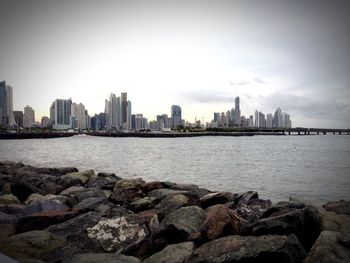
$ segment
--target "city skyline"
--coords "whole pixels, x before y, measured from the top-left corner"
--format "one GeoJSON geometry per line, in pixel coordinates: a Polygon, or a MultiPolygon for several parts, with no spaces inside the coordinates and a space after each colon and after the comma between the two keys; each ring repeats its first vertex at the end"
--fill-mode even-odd
{"type": "Polygon", "coordinates": [[[291,1],[232,1],[201,2],[189,1],[148,1],[144,3],[129,1],[57,1],[50,3],[41,0],[23,1],[4,1],[0,3],[3,14],[0,18],[0,34],[1,38],[0,55],[0,79],[14,87],[14,110],[21,110],[28,104],[35,110],[37,118],[49,115],[47,103],[59,98],[72,98],[79,103],[83,103],[91,115],[105,111],[104,100],[112,93],[127,91],[133,102],[133,111],[152,119],[175,103],[183,107],[183,118],[192,121],[196,119],[211,121],[213,112],[223,112],[232,106],[232,98],[239,95],[242,100],[240,111],[253,116],[256,110],[273,113],[279,106],[293,116],[293,126],[332,128],[348,128],[350,121],[350,63],[347,55],[350,42],[348,31],[350,4],[346,1],[305,1],[298,3],[291,1]]]}

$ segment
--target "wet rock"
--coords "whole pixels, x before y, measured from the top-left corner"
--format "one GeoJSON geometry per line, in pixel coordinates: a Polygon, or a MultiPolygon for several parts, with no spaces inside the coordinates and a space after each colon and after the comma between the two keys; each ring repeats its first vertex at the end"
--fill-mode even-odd
{"type": "Polygon", "coordinates": [[[169,195],[182,194],[186,194],[189,192],[185,191],[178,190],[166,189],[158,189],[151,191],[146,195],[149,197],[153,197],[160,201],[161,200],[165,198],[165,197],[169,195]]]}
{"type": "Polygon", "coordinates": [[[69,207],[68,206],[55,201],[47,200],[41,200],[32,203],[24,208],[24,214],[29,215],[40,212],[47,211],[64,211],[69,209],[69,207]]]}
{"type": "Polygon", "coordinates": [[[20,204],[20,202],[17,197],[11,194],[8,194],[0,196],[0,204],[20,204]]]}
{"type": "Polygon", "coordinates": [[[137,258],[132,256],[126,256],[121,254],[97,253],[98,254],[90,253],[86,253],[82,254],[78,254],[73,256],[72,259],[67,261],[67,263],[94,263],[98,262],[109,263],[138,263],[141,261],[137,258]]]}
{"type": "Polygon", "coordinates": [[[95,175],[94,171],[92,170],[85,170],[85,171],[69,173],[61,177],[62,178],[67,178],[67,177],[75,179],[80,179],[83,183],[83,184],[87,183],[89,179],[95,175]]]}
{"type": "Polygon", "coordinates": [[[128,214],[133,214],[133,212],[125,208],[118,205],[112,204],[111,205],[107,204],[102,204],[98,206],[97,206],[94,210],[98,212],[102,215],[108,218],[117,217],[119,217],[128,214]]]}
{"type": "Polygon", "coordinates": [[[67,176],[62,176],[57,180],[57,184],[61,185],[63,189],[66,189],[75,186],[83,186],[84,184],[84,182],[79,178],[67,176]]]}
{"type": "Polygon", "coordinates": [[[195,250],[191,258],[186,262],[197,263],[195,262],[208,263],[251,262],[272,262],[287,263],[302,262],[302,260],[305,256],[305,252],[295,235],[285,236],[278,236],[268,235],[259,237],[249,236],[239,236],[235,235],[233,236],[228,236],[220,238],[204,244],[195,250]]]}
{"type": "Polygon", "coordinates": [[[145,183],[141,178],[136,178],[138,179],[123,179],[116,182],[115,186],[115,190],[120,189],[141,189],[141,185],[145,183]]]}
{"type": "Polygon", "coordinates": [[[182,263],[189,259],[193,252],[195,248],[194,243],[192,242],[183,242],[185,243],[181,243],[170,245],[169,245],[159,252],[154,254],[143,261],[141,262],[146,263],[157,263],[161,262],[174,263],[182,263]]]}
{"type": "Polygon", "coordinates": [[[212,240],[225,235],[240,234],[241,223],[242,219],[240,218],[238,214],[222,205],[215,205],[208,208],[207,207],[204,223],[203,222],[202,237],[203,237],[209,240],[212,240]]]}
{"type": "Polygon", "coordinates": [[[183,206],[184,206],[188,203],[189,199],[189,198],[182,194],[173,194],[175,195],[170,195],[166,196],[163,200],[161,200],[159,204],[155,206],[155,208],[158,212],[159,211],[158,215],[161,221],[166,215],[167,215],[171,212],[172,212],[183,206]]]}
{"type": "Polygon", "coordinates": [[[107,179],[111,181],[111,182],[115,182],[121,180],[122,178],[118,176],[114,173],[111,173],[101,172],[96,175],[99,177],[105,178],[107,179]]]}
{"type": "Polygon", "coordinates": [[[143,211],[137,214],[138,217],[141,218],[146,225],[152,237],[158,234],[160,230],[160,225],[158,215],[158,211],[154,209],[149,210],[143,211]]]}
{"type": "Polygon", "coordinates": [[[3,161],[4,162],[0,162],[0,173],[4,174],[8,174],[12,172],[14,170],[22,168],[24,165],[23,163],[19,162],[3,161]]]}
{"type": "Polygon", "coordinates": [[[35,230],[42,230],[52,225],[64,222],[73,218],[80,214],[80,210],[73,209],[71,210],[59,210],[45,211],[36,213],[26,216],[19,218],[16,224],[16,229],[17,233],[20,233],[35,230]]]}
{"type": "Polygon", "coordinates": [[[191,184],[177,184],[170,187],[170,189],[176,190],[180,190],[189,192],[192,195],[198,198],[199,199],[204,196],[208,194],[212,193],[212,192],[208,190],[203,188],[199,188],[197,185],[191,184]]]}
{"type": "Polygon", "coordinates": [[[68,167],[54,168],[40,167],[26,166],[21,169],[25,169],[30,170],[36,172],[40,174],[44,174],[56,176],[60,176],[64,175],[68,173],[78,172],[78,169],[74,167],[68,167]]]}
{"type": "Polygon", "coordinates": [[[26,199],[24,203],[28,205],[34,202],[39,201],[46,200],[58,202],[62,204],[66,204],[68,200],[68,199],[66,196],[50,194],[43,196],[45,195],[35,194],[36,193],[32,194],[26,199]]]}
{"type": "Polygon", "coordinates": [[[279,202],[269,207],[261,216],[261,218],[265,218],[277,216],[285,214],[296,210],[305,208],[305,204],[299,201],[293,201],[289,202],[279,202]]]}
{"type": "Polygon", "coordinates": [[[134,212],[137,213],[144,210],[148,210],[154,208],[158,202],[159,201],[155,198],[146,197],[142,198],[141,198],[133,202],[128,205],[128,209],[129,209],[134,212]]]}
{"type": "Polygon", "coordinates": [[[38,200],[42,200],[46,199],[43,197],[45,196],[40,194],[34,193],[29,196],[28,197],[24,202],[24,204],[28,205],[32,203],[33,202],[40,201],[38,200]]]}
{"type": "Polygon", "coordinates": [[[143,197],[143,195],[142,191],[138,188],[126,188],[128,189],[122,188],[116,188],[109,198],[113,203],[121,205],[127,205],[135,201],[135,199],[138,199],[143,197]]]}
{"type": "Polygon", "coordinates": [[[212,206],[218,204],[224,204],[228,202],[232,201],[235,199],[236,195],[229,192],[214,192],[216,193],[211,193],[204,196],[200,198],[200,202],[203,209],[208,208],[206,207],[212,206]]]}
{"type": "Polygon", "coordinates": [[[322,223],[320,215],[318,209],[312,206],[306,206],[305,208],[293,210],[284,214],[278,215],[272,214],[271,217],[261,219],[252,225],[252,234],[255,235],[280,234],[281,235],[291,234],[295,234],[298,238],[307,252],[316,240],[322,229],[322,223]]]}
{"type": "Polygon", "coordinates": [[[32,231],[10,236],[6,240],[0,241],[1,252],[12,258],[21,262],[28,262],[31,260],[38,260],[54,262],[54,261],[59,259],[59,256],[55,253],[58,249],[64,246],[65,240],[54,235],[46,231],[32,231]]]}
{"type": "Polygon", "coordinates": [[[321,263],[331,263],[335,262],[344,263],[350,262],[350,235],[344,233],[329,231],[323,231],[320,235],[311,249],[307,257],[303,263],[312,263],[316,262],[321,263]]]}
{"type": "Polygon", "coordinates": [[[96,242],[88,237],[87,233],[87,229],[94,226],[101,220],[102,216],[100,213],[94,212],[89,212],[78,216],[65,222],[50,226],[46,230],[54,235],[59,237],[65,240],[64,246],[59,250],[60,258],[70,258],[74,255],[80,253],[98,253],[103,252],[100,246],[99,242],[96,242]]]}
{"type": "Polygon", "coordinates": [[[92,197],[84,199],[74,206],[75,209],[78,209],[86,212],[89,211],[96,211],[96,208],[103,204],[106,205],[112,205],[111,201],[110,203],[106,198],[99,198],[92,197]]]}
{"type": "Polygon", "coordinates": [[[102,219],[95,225],[93,227],[87,228],[87,233],[90,239],[97,241],[100,244],[104,251],[117,251],[120,249],[124,249],[131,245],[141,242],[148,235],[148,231],[142,220],[140,220],[137,216],[131,215],[124,215],[126,216],[112,218],[108,219],[102,219]]]}
{"type": "Polygon", "coordinates": [[[60,193],[60,195],[68,196],[69,198],[69,203],[73,206],[77,205],[80,202],[88,198],[102,198],[107,199],[107,198],[102,189],[96,188],[73,187],[72,187],[60,193]]]}
{"type": "Polygon", "coordinates": [[[146,194],[154,190],[161,189],[165,188],[165,186],[162,182],[156,181],[151,182],[143,183],[141,186],[141,190],[146,194]]]}
{"type": "Polygon", "coordinates": [[[341,200],[339,201],[333,202],[329,202],[323,205],[323,208],[328,211],[332,211],[338,214],[343,214],[350,215],[350,203],[349,201],[341,200]]]}
{"type": "Polygon", "coordinates": [[[180,208],[173,212],[169,214],[161,221],[160,230],[163,236],[168,239],[170,243],[176,242],[180,242],[188,239],[189,236],[194,233],[202,231],[202,227],[205,217],[205,212],[201,208],[194,206],[184,207],[180,208]]]}
{"type": "Polygon", "coordinates": [[[255,199],[250,199],[247,203],[241,202],[235,206],[235,211],[243,218],[249,222],[252,223],[256,222],[263,214],[263,213],[267,211],[268,208],[272,206],[272,204],[270,200],[255,199]]]}
{"type": "Polygon", "coordinates": [[[86,185],[86,186],[90,188],[94,187],[99,188],[111,190],[113,190],[115,186],[115,182],[113,182],[107,179],[108,178],[100,177],[93,177],[91,178],[90,178],[86,185]]]}
{"type": "Polygon", "coordinates": [[[350,215],[340,214],[334,213],[336,212],[325,211],[325,210],[321,208],[320,210],[321,218],[322,216],[323,229],[326,230],[338,232],[350,233],[350,215]]]}

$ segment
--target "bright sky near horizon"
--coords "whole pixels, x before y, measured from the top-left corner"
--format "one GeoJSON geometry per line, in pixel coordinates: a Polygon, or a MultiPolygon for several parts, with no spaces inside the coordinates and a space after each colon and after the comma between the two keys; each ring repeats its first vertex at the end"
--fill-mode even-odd
{"type": "Polygon", "coordinates": [[[300,0],[184,1],[122,1],[102,0],[98,1],[66,0],[56,1],[34,0],[0,0],[0,80],[4,80],[14,88],[14,110],[22,110],[28,104],[36,110],[36,119],[49,114],[50,103],[57,98],[71,98],[75,102],[84,104],[91,115],[104,111],[104,101],[112,93],[128,92],[128,97],[132,102],[132,113],[142,113],[151,121],[157,114],[170,113],[171,104],[181,105],[185,120],[203,119],[209,122],[213,117],[213,112],[224,112],[234,107],[234,98],[240,95],[242,115],[253,115],[256,109],[265,113],[272,113],[279,107],[290,114],[294,126],[350,128],[350,2],[346,0],[300,0]]]}

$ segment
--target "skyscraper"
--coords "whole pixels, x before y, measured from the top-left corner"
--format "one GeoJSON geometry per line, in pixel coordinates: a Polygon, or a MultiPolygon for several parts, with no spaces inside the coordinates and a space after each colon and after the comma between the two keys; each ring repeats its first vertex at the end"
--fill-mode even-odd
{"type": "Polygon", "coordinates": [[[273,115],[270,113],[266,115],[266,127],[268,128],[272,128],[273,126],[273,115]]]}
{"type": "Polygon", "coordinates": [[[171,110],[171,115],[172,121],[171,128],[175,128],[175,129],[181,126],[182,115],[182,111],[180,106],[176,105],[172,105],[171,110]]]}
{"type": "Polygon", "coordinates": [[[70,99],[66,100],[62,99],[56,99],[54,105],[54,115],[55,119],[53,128],[58,130],[63,129],[67,129],[71,128],[71,110],[72,100],[70,99]]]}
{"type": "Polygon", "coordinates": [[[281,110],[279,107],[275,112],[274,116],[273,125],[274,128],[280,128],[282,124],[281,121],[282,115],[281,117],[282,113],[281,115],[281,110]]]}
{"type": "Polygon", "coordinates": [[[3,82],[0,82],[0,126],[7,127],[13,127],[14,123],[13,108],[13,89],[11,86],[7,85],[5,81],[1,81],[3,82]]]}
{"type": "Polygon", "coordinates": [[[13,111],[15,123],[15,125],[17,128],[18,130],[18,128],[23,127],[23,111],[13,111]]]}
{"type": "Polygon", "coordinates": [[[71,116],[74,117],[75,117],[76,123],[77,124],[73,126],[79,129],[86,129],[87,127],[85,110],[85,106],[81,103],[77,104],[78,103],[72,103],[71,112],[71,116]]]}
{"type": "Polygon", "coordinates": [[[121,124],[124,130],[126,128],[127,120],[127,111],[128,103],[127,96],[127,92],[122,92],[121,95],[121,124]]]}
{"type": "Polygon", "coordinates": [[[32,126],[35,122],[35,113],[33,109],[29,106],[27,106],[24,108],[23,123],[23,127],[26,128],[31,128],[32,126]]]}
{"type": "Polygon", "coordinates": [[[240,99],[238,95],[235,99],[235,125],[236,125],[240,126],[241,118],[240,103],[240,99]]]}

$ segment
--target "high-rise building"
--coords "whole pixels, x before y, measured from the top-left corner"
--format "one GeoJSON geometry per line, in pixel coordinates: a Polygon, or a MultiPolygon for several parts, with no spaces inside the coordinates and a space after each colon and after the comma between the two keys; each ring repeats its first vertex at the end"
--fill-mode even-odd
{"type": "Polygon", "coordinates": [[[11,86],[7,85],[5,81],[1,81],[3,82],[0,82],[0,126],[7,127],[13,127],[14,123],[13,108],[13,89],[11,86]]]}
{"type": "Polygon", "coordinates": [[[131,106],[131,102],[130,99],[127,103],[127,107],[126,116],[127,117],[126,122],[126,128],[123,129],[130,130],[131,130],[131,116],[132,110],[131,106]]]}
{"type": "Polygon", "coordinates": [[[282,122],[281,110],[279,107],[275,112],[273,122],[273,127],[276,128],[280,128],[282,125],[281,120],[282,122]]]}
{"type": "Polygon", "coordinates": [[[17,129],[23,127],[23,111],[13,111],[14,119],[15,120],[14,124],[17,129]]]}
{"type": "Polygon", "coordinates": [[[144,127],[143,120],[144,122],[143,114],[136,114],[135,117],[135,129],[140,130],[140,129],[144,129],[144,127]]]}
{"type": "Polygon", "coordinates": [[[255,120],[254,127],[258,128],[259,126],[259,113],[256,109],[255,114],[255,120]]]}
{"type": "Polygon", "coordinates": [[[127,113],[128,103],[127,96],[127,92],[122,92],[121,95],[121,123],[123,128],[125,129],[127,121],[127,113]]]}
{"type": "Polygon", "coordinates": [[[71,114],[71,110],[72,100],[70,99],[66,100],[62,99],[56,99],[54,103],[54,116],[55,120],[53,126],[53,128],[58,130],[71,128],[71,120],[72,122],[71,114]]]}
{"type": "Polygon", "coordinates": [[[26,128],[31,128],[35,122],[35,113],[33,109],[29,106],[27,106],[24,108],[23,123],[23,127],[26,128]]]}
{"type": "Polygon", "coordinates": [[[235,99],[235,125],[238,125],[239,126],[241,121],[241,117],[240,104],[240,99],[238,95],[235,99]]]}
{"type": "Polygon", "coordinates": [[[265,114],[264,114],[261,112],[259,112],[259,128],[264,128],[266,127],[266,123],[265,114]]]}
{"type": "Polygon", "coordinates": [[[43,128],[47,128],[49,126],[50,120],[47,116],[43,116],[41,119],[41,127],[43,128]]]}
{"type": "MultiPolygon", "coordinates": [[[[87,128],[86,115],[85,111],[85,107],[82,103],[76,104],[78,103],[72,103],[71,110],[71,116],[76,118],[75,119],[76,123],[74,125],[75,128],[80,129],[85,129],[87,128]]],[[[73,129],[73,126],[72,127],[73,129]]]]}
{"type": "Polygon", "coordinates": [[[248,120],[248,127],[254,127],[254,122],[253,115],[250,115],[249,119],[248,120]]]}
{"type": "Polygon", "coordinates": [[[175,129],[181,126],[182,115],[182,111],[180,106],[176,105],[172,105],[171,110],[171,115],[172,121],[171,128],[175,128],[175,129]]]}
{"type": "Polygon", "coordinates": [[[170,127],[169,119],[167,114],[162,114],[164,115],[158,115],[157,118],[157,129],[160,130],[169,129],[170,127]]]}
{"type": "Polygon", "coordinates": [[[266,127],[269,128],[273,128],[273,115],[270,113],[266,115],[266,127]]]}

